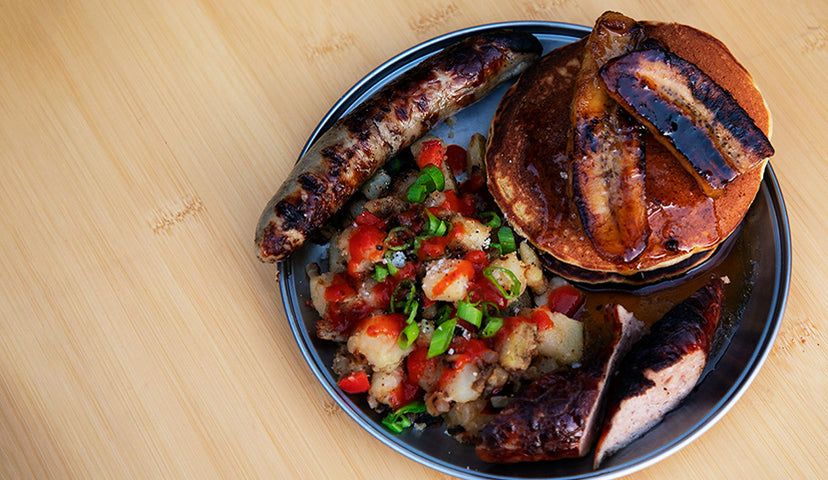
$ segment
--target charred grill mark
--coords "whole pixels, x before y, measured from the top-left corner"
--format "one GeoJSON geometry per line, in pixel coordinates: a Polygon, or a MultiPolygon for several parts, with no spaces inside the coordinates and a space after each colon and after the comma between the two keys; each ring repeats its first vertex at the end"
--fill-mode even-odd
{"type": "Polygon", "coordinates": [[[263,234],[264,240],[262,244],[263,254],[266,255],[274,255],[286,247],[289,242],[285,236],[279,233],[280,229],[275,223],[271,222],[264,230],[263,234]]]}
{"type": "Polygon", "coordinates": [[[395,106],[394,108],[394,112],[396,116],[397,119],[404,122],[408,120],[409,118],[409,114],[408,109],[401,106],[395,106]]]}
{"type": "Polygon", "coordinates": [[[297,204],[292,203],[290,198],[283,200],[277,203],[276,208],[277,213],[283,220],[284,227],[290,229],[298,229],[303,224],[305,217],[305,213],[306,203],[300,198],[296,198],[292,200],[297,204]]]}
{"type": "Polygon", "coordinates": [[[298,177],[298,180],[303,189],[313,194],[318,194],[322,193],[325,189],[325,185],[318,179],[310,173],[304,173],[298,177]]]}
{"type": "Polygon", "coordinates": [[[414,101],[414,105],[417,109],[418,112],[423,113],[429,111],[429,106],[428,97],[425,91],[415,97],[414,101]]]}

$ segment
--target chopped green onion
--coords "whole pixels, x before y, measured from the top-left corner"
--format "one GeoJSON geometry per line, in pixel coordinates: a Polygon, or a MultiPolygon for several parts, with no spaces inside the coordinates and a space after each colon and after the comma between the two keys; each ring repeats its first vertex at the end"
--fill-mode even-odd
{"type": "Polygon", "coordinates": [[[521,283],[516,276],[511,270],[502,267],[492,266],[484,268],[483,273],[484,277],[488,279],[493,285],[497,287],[501,294],[506,299],[514,299],[519,296],[521,283]],[[512,285],[507,292],[494,277],[492,273],[496,270],[501,272],[508,277],[512,285]]]}
{"type": "Polygon", "coordinates": [[[435,319],[435,324],[439,325],[444,322],[450,317],[451,313],[451,308],[448,304],[443,304],[437,311],[437,315],[435,319]]]}
{"type": "Polygon", "coordinates": [[[492,229],[497,228],[501,226],[501,218],[495,212],[491,211],[487,211],[480,214],[481,220],[484,220],[484,224],[492,229]],[[492,217],[488,220],[486,220],[487,217],[492,217]]]}
{"type": "Polygon", "coordinates": [[[393,228],[389,231],[387,236],[384,241],[384,244],[387,250],[394,251],[398,251],[406,249],[412,245],[412,240],[408,240],[402,243],[402,245],[392,245],[388,243],[400,243],[397,241],[400,237],[400,232],[404,232],[412,235],[408,227],[402,226],[397,227],[393,228]]]}
{"type": "Polygon", "coordinates": [[[447,233],[448,227],[446,222],[438,218],[432,214],[429,210],[425,210],[427,216],[425,228],[425,233],[430,236],[443,236],[447,233]]]}
{"type": "Polygon", "coordinates": [[[420,203],[424,201],[428,193],[426,186],[416,182],[412,184],[407,193],[407,201],[411,203],[420,203]]]}
{"type": "Polygon", "coordinates": [[[512,231],[509,227],[501,227],[497,233],[500,249],[501,255],[505,255],[512,252],[516,251],[516,244],[514,235],[512,231]]]}
{"type": "Polygon", "coordinates": [[[391,263],[389,262],[387,265],[388,273],[393,276],[394,274],[395,276],[399,269],[391,263]]]}
{"type": "Polygon", "coordinates": [[[452,339],[456,325],[457,319],[455,316],[450,319],[445,321],[437,326],[432,337],[427,354],[427,358],[431,358],[447,351],[452,339]]]}
{"type": "Polygon", "coordinates": [[[443,191],[445,187],[445,179],[441,170],[434,165],[429,164],[422,168],[418,177],[414,183],[409,188],[407,195],[407,200],[412,203],[419,203],[425,200],[426,196],[430,193],[436,191],[443,191]]]}
{"type": "Polygon", "coordinates": [[[399,416],[393,415],[393,413],[389,413],[382,421],[383,425],[391,431],[398,434],[403,432],[405,429],[409,428],[412,424],[411,420],[407,417],[403,415],[399,416]]]}
{"type": "Polygon", "coordinates": [[[459,300],[457,308],[457,317],[470,323],[476,327],[480,327],[483,317],[483,312],[471,303],[459,300]]]}
{"type": "MultiPolygon", "coordinates": [[[[417,323],[409,320],[409,322],[406,326],[401,332],[398,338],[397,342],[400,349],[405,350],[409,348],[417,338],[419,334],[419,327],[417,323]]],[[[416,308],[409,317],[410,320],[414,315],[416,310],[416,308]]]]}
{"type": "Polygon", "coordinates": [[[484,317],[488,318],[493,315],[489,312],[498,313],[498,308],[496,304],[492,302],[488,301],[483,301],[478,304],[483,313],[484,317]]]}
{"type": "Polygon", "coordinates": [[[479,333],[480,337],[485,338],[489,338],[495,335],[498,330],[502,327],[503,323],[503,318],[497,317],[488,317],[487,323],[483,329],[479,333]]]}
{"type": "Polygon", "coordinates": [[[445,179],[441,169],[432,164],[429,164],[422,168],[417,181],[422,183],[427,186],[428,189],[432,191],[443,191],[445,186],[445,179]]]}
{"type": "Polygon", "coordinates": [[[421,401],[415,401],[397,409],[397,410],[389,413],[381,422],[390,430],[395,433],[400,433],[404,430],[412,425],[411,420],[404,414],[411,413],[419,413],[426,412],[426,405],[421,401]]]}
{"type": "Polygon", "coordinates": [[[390,304],[391,312],[394,313],[396,308],[402,306],[405,314],[409,313],[412,302],[413,302],[416,291],[415,285],[413,281],[409,279],[405,279],[397,285],[391,296],[390,304]],[[408,288],[404,302],[398,302],[396,298],[399,298],[399,293],[404,292],[404,288],[408,288]]]}
{"type": "Polygon", "coordinates": [[[446,235],[448,229],[446,221],[440,220],[439,227],[435,230],[434,234],[441,237],[446,235]]]}
{"type": "Polygon", "coordinates": [[[381,282],[388,276],[389,272],[388,268],[384,266],[377,264],[379,265],[375,265],[375,270],[372,277],[379,282],[381,282]]]}
{"type": "Polygon", "coordinates": [[[410,403],[399,408],[395,413],[398,415],[409,413],[422,413],[427,411],[426,406],[422,401],[415,401],[410,403]]]}
{"type": "Polygon", "coordinates": [[[408,314],[409,315],[406,321],[406,322],[410,324],[410,323],[414,322],[419,306],[419,302],[414,301],[411,305],[408,314]]]}

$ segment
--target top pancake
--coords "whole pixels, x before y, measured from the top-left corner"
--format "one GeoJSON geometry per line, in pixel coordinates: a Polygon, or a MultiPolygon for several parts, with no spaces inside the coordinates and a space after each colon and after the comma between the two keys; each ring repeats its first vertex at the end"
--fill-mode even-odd
{"type": "MultiPolygon", "coordinates": [[[[716,198],[706,196],[691,175],[684,170],[677,159],[648,134],[645,138],[645,182],[648,218],[651,230],[648,246],[640,256],[630,263],[616,263],[601,256],[594,248],[584,229],[571,195],[570,167],[567,150],[574,79],[579,69],[585,38],[546,54],[540,62],[525,72],[503,97],[490,126],[486,160],[489,190],[512,226],[541,250],[559,262],[579,269],[625,276],[681,264],[691,267],[698,262],[687,261],[696,254],[710,251],[723,242],[739,225],[760,187],[766,161],[757,168],[739,176],[726,186],[722,195],[716,198]]],[[[695,64],[729,92],[760,128],[770,137],[770,116],[765,103],[751,76],[722,43],[710,35],[688,26],[672,23],[642,23],[648,36],[660,42],[674,53],[695,64]]]]}

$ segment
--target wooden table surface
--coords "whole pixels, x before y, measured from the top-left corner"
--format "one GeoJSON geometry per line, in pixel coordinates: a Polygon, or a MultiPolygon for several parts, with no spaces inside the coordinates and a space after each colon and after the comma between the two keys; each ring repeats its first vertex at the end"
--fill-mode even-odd
{"type": "Polygon", "coordinates": [[[719,36],[755,77],[773,113],[774,168],[784,193],[791,225],[794,261],[790,296],[778,338],[757,378],[735,407],[704,435],[676,454],[629,478],[736,479],[825,478],[828,467],[827,369],[828,291],[825,206],[828,202],[828,4],[824,0],[618,1],[612,4],[566,0],[423,0],[416,2],[301,0],[9,0],[0,2],[0,422],[0,478],[251,478],[442,479],[447,477],[393,452],[360,428],[341,411],[313,377],[290,332],[271,266],[257,262],[251,238],[261,209],[292,166],[308,135],[335,101],[362,76],[396,53],[434,36],[473,25],[510,20],[548,20],[590,25],[608,7],[640,19],[683,22],[719,36]]]}

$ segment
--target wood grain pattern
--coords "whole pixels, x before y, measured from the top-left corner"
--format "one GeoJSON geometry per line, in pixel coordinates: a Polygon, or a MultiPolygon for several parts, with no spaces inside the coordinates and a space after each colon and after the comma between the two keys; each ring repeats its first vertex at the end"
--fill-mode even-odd
{"type": "MultiPolygon", "coordinates": [[[[257,263],[251,236],[261,208],[287,174],[311,130],[344,91],[387,58],[435,35],[481,23],[527,19],[589,24],[606,8],[601,2],[460,0],[398,3],[369,0],[344,3],[325,0],[131,0],[0,1],[0,405],[0,478],[250,478],[443,479],[448,477],[407,460],[359,429],[329,398],[305,364],[289,330],[271,266],[257,263]]],[[[828,64],[828,5],[823,1],[728,0],[724,2],[619,0],[611,7],[636,18],[685,22],[718,35],[754,75],[774,114],[774,166],[787,202],[793,236],[794,266],[790,299],[778,340],[751,388],[723,419],[683,451],[629,478],[730,479],[822,478],[828,470],[828,416],[820,401],[827,397],[828,265],[825,245],[828,172],[828,101],[824,95],[828,64]]]]}

